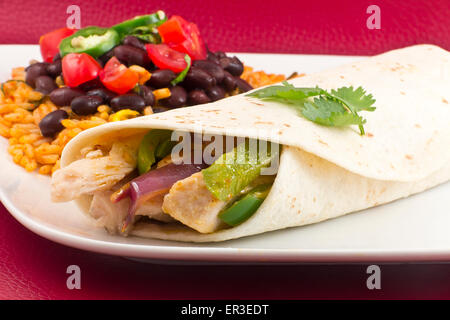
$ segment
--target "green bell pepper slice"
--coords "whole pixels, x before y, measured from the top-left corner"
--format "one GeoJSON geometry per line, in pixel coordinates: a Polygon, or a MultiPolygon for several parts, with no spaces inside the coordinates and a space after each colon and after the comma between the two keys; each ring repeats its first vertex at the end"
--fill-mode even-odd
{"type": "Polygon", "coordinates": [[[168,130],[154,129],[148,132],[143,138],[140,144],[138,151],[137,165],[140,176],[141,175],[151,170],[152,165],[158,160],[162,159],[170,153],[173,147],[178,141],[171,141],[171,137],[172,131],[168,130]]]}
{"type": "Polygon", "coordinates": [[[127,35],[131,34],[135,29],[146,26],[157,27],[163,23],[167,20],[167,16],[164,11],[160,10],[152,14],[137,16],[129,20],[124,21],[111,27],[114,30],[119,33],[121,39],[127,35]]]}
{"type": "Polygon", "coordinates": [[[270,191],[271,184],[264,184],[256,187],[240,199],[235,202],[229,207],[224,210],[219,214],[219,218],[227,224],[231,226],[236,226],[242,223],[248,219],[256,212],[267,196],[270,191]]]}
{"type": "Polygon", "coordinates": [[[207,189],[218,199],[224,201],[228,201],[237,196],[258,177],[260,176],[262,169],[269,166],[279,153],[279,145],[274,145],[273,151],[270,143],[265,153],[260,154],[252,148],[248,139],[245,142],[240,144],[230,152],[224,154],[220,157],[209,167],[203,170],[202,173],[207,189]]]}
{"type": "Polygon", "coordinates": [[[120,40],[119,34],[115,30],[93,26],[89,26],[78,31],[72,35],[62,40],[60,44],[60,53],[62,57],[70,53],[85,53],[95,58],[99,57],[119,44],[120,40]]]}

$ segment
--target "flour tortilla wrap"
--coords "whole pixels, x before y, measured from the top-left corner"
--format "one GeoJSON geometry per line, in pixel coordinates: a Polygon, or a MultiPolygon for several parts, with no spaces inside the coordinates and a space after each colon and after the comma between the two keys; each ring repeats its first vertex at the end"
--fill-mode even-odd
{"type": "MultiPolygon", "coordinates": [[[[234,96],[214,103],[173,110],[168,112],[100,126],[81,133],[66,146],[60,163],[63,167],[80,158],[80,150],[85,147],[101,143],[106,140],[139,133],[143,134],[150,129],[166,129],[213,134],[223,134],[272,141],[283,145],[278,173],[269,195],[255,214],[245,222],[238,226],[208,234],[202,234],[182,225],[154,223],[137,223],[131,234],[144,237],[192,242],[221,241],[291,227],[314,223],[385,203],[423,191],[450,179],[450,53],[438,47],[430,45],[418,45],[389,52],[354,63],[288,81],[296,87],[320,87],[326,89],[334,89],[344,86],[362,87],[376,98],[376,111],[361,113],[367,120],[365,127],[366,135],[361,136],[355,127],[342,129],[320,126],[301,117],[290,107],[274,102],[263,101],[243,95],[234,96]]],[[[85,197],[78,202],[86,209],[90,198],[85,197]]],[[[301,65],[292,67],[301,69],[301,65]]]]}

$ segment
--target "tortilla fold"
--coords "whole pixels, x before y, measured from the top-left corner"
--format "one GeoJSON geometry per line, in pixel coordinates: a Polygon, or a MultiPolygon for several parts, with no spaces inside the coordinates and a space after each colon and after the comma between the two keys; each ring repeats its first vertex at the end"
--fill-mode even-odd
{"type": "MultiPolygon", "coordinates": [[[[129,135],[142,135],[150,129],[164,129],[254,138],[283,144],[278,173],[269,195],[255,214],[241,225],[209,234],[201,234],[182,225],[145,222],[136,224],[131,234],[143,237],[194,242],[221,241],[289,227],[307,225],[385,203],[423,191],[450,179],[450,53],[438,47],[430,45],[418,45],[392,51],[344,66],[288,81],[296,87],[319,87],[330,90],[345,86],[362,87],[376,99],[374,112],[361,112],[362,116],[367,119],[364,136],[360,135],[357,127],[343,129],[320,126],[302,117],[291,107],[275,102],[264,101],[242,95],[235,96],[209,104],[179,109],[125,121],[107,124],[83,132],[69,142],[62,155],[61,164],[62,168],[80,158],[82,148],[129,135]]],[[[86,196],[78,201],[83,210],[87,209],[91,198],[86,196]]]]}

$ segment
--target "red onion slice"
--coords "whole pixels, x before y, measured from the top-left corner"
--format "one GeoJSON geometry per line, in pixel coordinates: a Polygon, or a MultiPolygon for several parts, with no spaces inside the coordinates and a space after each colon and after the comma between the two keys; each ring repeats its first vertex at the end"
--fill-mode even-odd
{"type": "Polygon", "coordinates": [[[130,204],[127,216],[122,227],[122,232],[124,232],[132,220],[139,205],[162,193],[167,193],[175,182],[186,178],[198,172],[207,167],[207,164],[181,164],[177,165],[172,163],[160,168],[152,170],[134,179],[129,184],[129,188],[121,189],[112,200],[115,203],[125,198],[130,198],[130,204]]]}

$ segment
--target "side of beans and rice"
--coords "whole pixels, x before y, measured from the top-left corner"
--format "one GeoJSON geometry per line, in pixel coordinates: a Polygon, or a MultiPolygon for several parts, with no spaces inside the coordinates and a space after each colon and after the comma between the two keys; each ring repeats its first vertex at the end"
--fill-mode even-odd
{"type": "Polygon", "coordinates": [[[267,74],[245,66],[236,56],[229,56],[222,51],[212,52],[207,50],[206,58],[194,60],[181,81],[173,82],[180,75],[173,71],[157,67],[150,58],[146,50],[146,42],[133,35],[127,35],[114,47],[95,59],[102,68],[114,57],[123,65],[138,75],[138,82],[130,91],[119,93],[110,90],[96,77],[75,87],[65,84],[61,56],[58,52],[49,63],[32,61],[28,67],[13,69],[11,79],[1,84],[0,97],[0,135],[10,140],[8,150],[14,162],[31,172],[36,170],[42,174],[51,174],[59,168],[59,161],[62,150],[67,143],[81,131],[103,124],[166,111],[171,109],[212,102],[262,86],[285,80],[284,75],[267,74]]]}

